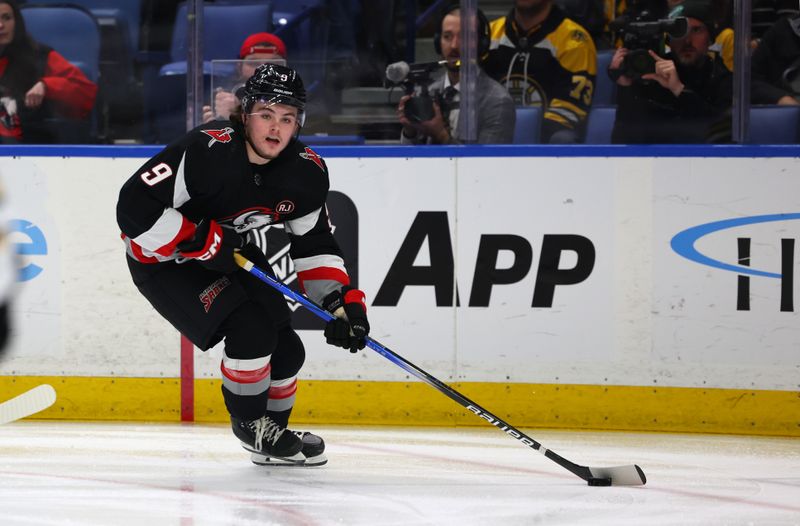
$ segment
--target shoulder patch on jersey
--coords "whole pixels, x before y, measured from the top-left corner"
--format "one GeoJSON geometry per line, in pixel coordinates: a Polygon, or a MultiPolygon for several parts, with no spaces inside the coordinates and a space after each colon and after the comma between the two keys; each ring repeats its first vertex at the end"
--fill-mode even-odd
{"type": "Polygon", "coordinates": [[[299,155],[301,158],[312,161],[324,172],[324,168],[321,157],[318,154],[308,147],[305,147],[303,152],[300,152],[299,155]]]}
{"type": "Polygon", "coordinates": [[[232,140],[232,134],[235,130],[231,127],[227,127],[223,129],[207,129],[199,130],[211,137],[211,139],[208,144],[209,149],[215,142],[227,143],[232,140]]]}
{"type": "Polygon", "coordinates": [[[577,29],[572,31],[572,39],[579,42],[585,42],[587,39],[585,34],[580,30],[577,29]]]}
{"type": "Polygon", "coordinates": [[[292,213],[295,209],[295,205],[293,201],[287,200],[283,200],[276,205],[275,211],[279,214],[286,215],[292,213]]]}

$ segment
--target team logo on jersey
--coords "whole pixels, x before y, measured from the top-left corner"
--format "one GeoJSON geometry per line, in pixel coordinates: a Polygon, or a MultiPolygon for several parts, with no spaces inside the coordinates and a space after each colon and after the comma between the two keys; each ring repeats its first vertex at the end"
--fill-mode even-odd
{"type": "Polygon", "coordinates": [[[251,230],[255,230],[275,223],[279,218],[278,213],[265,207],[243,211],[234,217],[221,220],[219,223],[232,226],[235,231],[240,234],[245,233],[251,230]]]}
{"type": "Polygon", "coordinates": [[[223,129],[205,129],[201,131],[211,137],[211,139],[208,144],[208,147],[211,147],[215,142],[227,143],[232,140],[232,136],[231,136],[234,131],[232,127],[227,127],[223,129]]]}
{"type": "Polygon", "coordinates": [[[321,157],[315,152],[311,149],[305,146],[304,152],[299,153],[299,156],[307,160],[313,161],[320,169],[324,171],[324,168],[321,157]]]}
{"type": "Polygon", "coordinates": [[[515,73],[502,80],[502,84],[506,85],[509,93],[517,105],[525,106],[548,107],[548,102],[544,90],[539,83],[531,77],[519,73],[515,73]]]}

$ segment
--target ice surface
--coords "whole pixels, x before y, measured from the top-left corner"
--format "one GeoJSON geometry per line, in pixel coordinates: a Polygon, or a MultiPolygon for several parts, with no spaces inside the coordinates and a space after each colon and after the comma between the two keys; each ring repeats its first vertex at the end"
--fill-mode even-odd
{"type": "Polygon", "coordinates": [[[491,427],[462,429],[319,427],[308,428],[326,439],[329,464],[320,468],[261,467],[252,465],[227,426],[179,424],[149,425],[136,424],[28,421],[0,426],[0,524],[9,525],[328,525],[585,525],[800,525],[800,439],[731,436],[525,430],[533,438],[575,463],[596,467],[638,463],[649,477],[646,487],[591,487],[553,462],[491,427]]]}

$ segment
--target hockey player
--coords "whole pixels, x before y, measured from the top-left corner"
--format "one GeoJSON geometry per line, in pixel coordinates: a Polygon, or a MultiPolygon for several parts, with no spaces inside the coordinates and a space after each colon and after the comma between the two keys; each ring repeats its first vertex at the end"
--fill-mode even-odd
{"type": "Polygon", "coordinates": [[[517,105],[543,107],[542,143],[574,143],[578,141],[591,103],[596,73],[596,48],[588,32],[578,24],[565,16],[552,0],[515,0],[515,5],[507,16],[491,21],[491,49],[484,66],[487,73],[507,88],[517,105]]]}
{"type": "Polygon", "coordinates": [[[308,296],[338,316],[324,328],[328,343],[355,351],[363,348],[369,331],[364,293],[351,287],[339,247],[331,233],[325,203],[329,185],[327,166],[319,156],[296,138],[304,120],[306,96],[302,80],[294,70],[277,64],[261,65],[236,94],[242,102],[229,121],[213,121],[192,130],[148,161],[122,186],[116,215],[127,247],[127,260],[134,283],[159,313],[203,351],[224,340],[222,365],[223,396],[235,433],[255,463],[284,463],[317,465],[325,463],[323,439],[315,435],[286,430],[297,390],[297,375],[306,357],[301,340],[290,325],[290,312],[282,295],[237,267],[232,254],[237,250],[268,272],[270,267],[260,249],[245,240],[263,225],[283,223],[291,241],[291,252],[301,287],[308,296]]]}

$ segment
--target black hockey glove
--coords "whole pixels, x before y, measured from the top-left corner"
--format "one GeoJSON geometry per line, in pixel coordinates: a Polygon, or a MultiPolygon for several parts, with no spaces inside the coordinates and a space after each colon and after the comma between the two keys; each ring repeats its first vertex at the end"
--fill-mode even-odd
{"type": "Polygon", "coordinates": [[[240,268],[233,258],[234,250],[243,247],[244,239],[234,231],[223,229],[215,220],[204,220],[196,225],[194,236],[178,244],[177,249],[183,257],[195,259],[202,265],[210,270],[226,274],[232,273],[240,268]]]}
{"type": "Polygon", "coordinates": [[[352,353],[364,348],[366,344],[365,338],[368,334],[370,329],[366,313],[365,294],[360,290],[344,285],[341,290],[332,293],[325,297],[322,306],[337,317],[328,322],[324,330],[327,343],[347,349],[352,353]]]}

